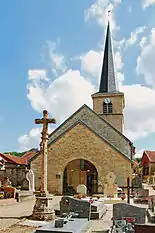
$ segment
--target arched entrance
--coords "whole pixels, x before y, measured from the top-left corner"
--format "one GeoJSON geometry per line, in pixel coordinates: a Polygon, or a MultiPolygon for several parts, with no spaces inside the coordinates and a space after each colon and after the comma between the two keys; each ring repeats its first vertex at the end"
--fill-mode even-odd
{"type": "Polygon", "coordinates": [[[70,162],[69,162],[64,171],[63,178],[63,194],[67,194],[67,195],[76,193],[77,187],[80,184],[85,184],[87,188],[87,193],[90,194],[97,193],[98,179],[98,174],[96,169],[94,165],[90,162],[86,160],[81,159],[77,159],[70,162]]]}

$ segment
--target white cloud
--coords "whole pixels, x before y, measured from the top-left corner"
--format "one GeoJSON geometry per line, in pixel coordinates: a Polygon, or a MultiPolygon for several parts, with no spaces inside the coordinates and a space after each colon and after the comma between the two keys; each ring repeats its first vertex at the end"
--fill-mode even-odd
{"type": "Polygon", "coordinates": [[[91,100],[91,95],[95,90],[94,86],[88,81],[83,77],[81,76],[79,71],[77,70],[68,70],[67,72],[56,79],[52,82],[48,84],[48,82],[44,87],[39,83],[33,82],[33,80],[29,83],[28,88],[28,98],[30,101],[32,106],[35,110],[39,112],[43,110],[43,109],[47,109],[58,121],[59,122],[61,122],[76,110],[82,105],[85,103],[91,106],[92,105],[91,100]]]}
{"type": "Polygon", "coordinates": [[[101,63],[102,65],[103,59],[103,53],[104,52],[91,50],[81,56],[80,58],[81,60],[81,69],[90,74],[94,77],[99,77],[100,75],[101,63]]]}
{"type": "Polygon", "coordinates": [[[144,77],[146,84],[150,85],[153,87],[155,87],[155,67],[154,63],[155,59],[155,52],[154,54],[155,48],[155,29],[154,27],[151,31],[151,34],[149,35],[149,39],[147,43],[146,42],[147,39],[145,38],[143,38],[143,42],[142,40],[140,44],[141,48],[141,52],[137,59],[137,65],[136,70],[138,75],[142,75],[144,77]]]}
{"type": "Polygon", "coordinates": [[[148,7],[154,4],[155,4],[155,0],[142,0],[142,6],[144,10],[148,7]]]}
{"type": "Polygon", "coordinates": [[[18,138],[19,147],[19,151],[24,151],[28,150],[32,148],[39,148],[39,144],[41,139],[40,138],[41,128],[32,128],[28,134],[23,135],[18,138]]]}
{"type": "Polygon", "coordinates": [[[108,20],[108,16],[111,22],[111,26],[112,30],[114,30],[118,29],[118,26],[116,25],[114,13],[115,8],[121,3],[121,0],[112,0],[114,1],[108,0],[96,0],[85,12],[85,21],[88,22],[94,19],[99,25],[103,26],[107,25],[108,20]],[[112,13],[109,17],[108,14],[108,13],[109,10],[113,12],[112,13]]]}
{"type": "MultiPolygon", "coordinates": [[[[18,138],[19,147],[19,151],[25,151],[29,150],[33,148],[38,148],[39,150],[40,146],[41,138],[41,134],[42,128],[40,127],[36,128],[32,128],[27,134],[23,135],[18,138]]],[[[48,133],[51,133],[53,130],[53,128],[49,126],[48,133]]]]}
{"type": "Polygon", "coordinates": [[[124,91],[125,95],[125,101],[126,105],[125,112],[125,130],[126,134],[130,139],[135,141],[136,140],[147,136],[155,131],[155,102],[151,100],[155,99],[155,90],[144,86],[138,85],[130,85],[126,86],[126,85],[122,87],[122,91],[124,91]]]}
{"type": "Polygon", "coordinates": [[[125,42],[125,48],[127,48],[127,47],[132,45],[136,43],[138,38],[138,35],[142,34],[145,30],[147,28],[144,26],[140,27],[138,27],[134,30],[136,31],[131,32],[131,34],[130,38],[128,38],[125,42]]]}
{"type": "Polygon", "coordinates": [[[57,39],[56,42],[47,41],[46,43],[47,47],[48,55],[50,62],[49,66],[52,68],[52,73],[53,73],[55,77],[57,77],[62,73],[64,73],[67,69],[66,61],[66,57],[60,52],[59,51],[60,43],[60,39],[57,39]]]}
{"type": "Polygon", "coordinates": [[[48,78],[47,78],[45,70],[29,70],[28,73],[28,79],[31,80],[35,80],[39,81],[43,80],[48,81],[48,78]]]}
{"type": "MultiPolygon", "coordinates": [[[[51,116],[57,119],[58,125],[72,114],[80,107],[84,104],[86,104],[92,107],[92,101],[91,96],[95,91],[95,87],[88,81],[82,76],[78,70],[68,70],[68,71],[53,81],[49,82],[50,78],[46,79],[49,81],[42,80],[42,82],[39,82],[34,77],[29,78],[28,91],[28,98],[32,106],[36,111],[41,112],[45,109],[53,115],[51,116]]],[[[31,129],[29,133],[19,137],[18,140],[20,147],[20,151],[24,151],[33,147],[38,147],[40,140],[40,128],[34,128],[36,129],[31,129]]],[[[41,69],[40,73],[44,73],[41,69]]],[[[31,70],[31,76],[33,73],[31,70]]]]}

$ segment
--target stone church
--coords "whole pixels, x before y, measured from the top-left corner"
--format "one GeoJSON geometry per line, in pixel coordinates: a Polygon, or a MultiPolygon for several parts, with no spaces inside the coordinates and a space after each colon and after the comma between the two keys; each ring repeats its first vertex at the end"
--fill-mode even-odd
{"type": "MultiPolygon", "coordinates": [[[[124,93],[120,92],[117,87],[113,60],[113,56],[109,23],[108,22],[103,62],[100,81],[99,92],[92,94],[93,109],[89,108],[86,104],[81,107],[66,120],[54,131],[49,135],[48,150],[48,178],[47,183],[49,192],[57,194],[67,193],[68,190],[76,190],[78,184],[85,184],[89,193],[91,194],[100,192],[106,182],[106,175],[110,172],[114,172],[118,186],[126,185],[127,177],[131,177],[134,151],[133,143],[123,134],[124,122],[123,110],[125,106],[124,93]]],[[[40,185],[41,156],[39,151],[34,157],[30,159],[31,168],[34,172],[36,189],[39,189],[40,185]]]]}

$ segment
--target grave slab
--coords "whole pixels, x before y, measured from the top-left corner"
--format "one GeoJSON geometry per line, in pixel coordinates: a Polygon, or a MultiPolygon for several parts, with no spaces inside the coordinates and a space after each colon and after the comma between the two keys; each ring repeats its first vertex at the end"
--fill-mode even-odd
{"type": "Polygon", "coordinates": [[[146,224],[148,225],[144,224],[135,224],[135,233],[155,233],[155,225],[150,225],[146,224]]]}
{"type": "Polygon", "coordinates": [[[44,226],[43,226],[36,230],[36,233],[54,233],[58,232],[65,233],[81,233],[81,232],[83,233],[88,231],[90,227],[90,221],[86,220],[88,219],[82,219],[72,218],[62,227],[55,227],[55,221],[53,221],[44,226]]]}

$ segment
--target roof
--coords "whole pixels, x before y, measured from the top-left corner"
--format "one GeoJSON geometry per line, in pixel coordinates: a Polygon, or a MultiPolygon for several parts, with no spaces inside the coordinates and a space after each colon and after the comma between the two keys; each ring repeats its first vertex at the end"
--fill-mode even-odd
{"type": "Polygon", "coordinates": [[[50,134],[49,135],[49,140],[50,142],[50,137],[55,133],[64,125],[65,125],[66,122],[72,118],[79,112],[84,108],[86,107],[98,117],[109,126],[116,132],[120,135],[127,141],[130,143],[131,143],[131,140],[130,140],[123,134],[118,130],[111,124],[106,120],[100,116],[88,106],[85,104],[82,106],[68,118],[61,124],[50,134]]]}
{"type": "Polygon", "coordinates": [[[155,163],[155,151],[151,151],[145,150],[143,154],[145,153],[147,156],[150,162],[151,162],[155,163]]]}
{"type": "MultiPolygon", "coordinates": [[[[129,162],[133,164],[132,160],[129,158],[123,153],[110,143],[104,138],[98,134],[98,133],[93,130],[82,121],[80,120],[77,121],[72,125],[68,128],[62,133],[52,141],[48,144],[48,146],[52,144],[58,140],[60,138],[67,132],[73,128],[75,126],[80,123],[84,125],[86,127],[92,132],[105,142],[111,147],[121,154],[122,156],[126,158],[129,162]]],[[[33,157],[32,156],[30,160],[29,158],[29,162],[33,160],[36,156],[40,154],[40,151],[38,151],[33,157]]]]}
{"type": "Polygon", "coordinates": [[[19,165],[26,165],[28,164],[28,160],[32,157],[33,157],[34,154],[36,154],[37,150],[34,150],[27,152],[21,157],[16,156],[9,154],[4,154],[0,153],[0,157],[2,157],[2,159],[3,159],[5,163],[11,163],[19,165]]]}
{"type": "Polygon", "coordinates": [[[106,38],[105,44],[104,55],[102,68],[101,75],[100,85],[99,89],[99,93],[105,93],[109,92],[113,93],[118,92],[116,83],[115,74],[113,58],[112,45],[111,41],[110,28],[109,22],[108,22],[106,38]]]}

